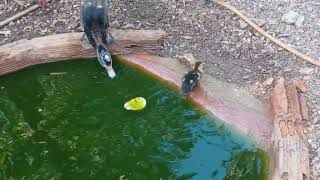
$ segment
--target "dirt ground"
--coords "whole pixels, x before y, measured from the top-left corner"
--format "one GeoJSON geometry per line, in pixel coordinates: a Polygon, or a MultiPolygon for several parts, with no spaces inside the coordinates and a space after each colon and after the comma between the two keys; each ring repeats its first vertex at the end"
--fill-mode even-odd
{"type": "MultiPolygon", "coordinates": [[[[309,87],[309,91],[306,95],[309,102],[311,121],[306,123],[306,131],[311,154],[310,163],[313,175],[320,178],[320,68],[310,65],[268,41],[248,26],[240,21],[238,17],[219,6],[213,4],[208,0],[180,0],[109,0],[109,13],[112,28],[131,29],[154,29],[161,28],[168,32],[164,42],[164,50],[162,55],[172,57],[180,56],[186,53],[193,53],[196,58],[205,62],[206,71],[219,80],[237,84],[238,86],[251,91],[262,97],[271,87],[274,81],[280,77],[289,77],[304,80],[309,87]],[[264,89],[258,92],[257,89],[264,89]]],[[[320,22],[320,2],[316,0],[293,0],[261,0],[257,1],[231,0],[229,2],[249,17],[253,19],[268,32],[291,46],[296,48],[316,59],[320,59],[320,22]],[[282,15],[289,10],[293,10],[303,15],[305,19],[301,27],[286,24],[281,19],[282,15]]],[[[44,9],[39,9],[0,29],[0,31],[8,30],[12,33],[8,36],[0,35],[0,45],[6,44],[16,40],[67,32],[79,31],[79,10],[80,0],[54,0],[44,9]]],[[[0,8],[0,22],[25,8],[14,1],[1,1],[0,8]]],[[[29,0],[29,4],[35,3],[29,0]]]]}

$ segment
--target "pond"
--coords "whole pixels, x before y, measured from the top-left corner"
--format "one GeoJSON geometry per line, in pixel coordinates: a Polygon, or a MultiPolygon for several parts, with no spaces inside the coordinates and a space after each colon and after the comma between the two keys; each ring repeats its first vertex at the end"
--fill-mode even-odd
{"type": "Polygon", "coordinates": [[[114,67],[117,72],[117,78],[113,80],[109,79],[96,60],[73,60],[34,66],[15,73],[0,77],[0,179],[47,180],[94,180],[117,179],[125,177],[131,180],[172,179],[194,179],[198,180],[217,179],[243,179],[262,180],[268,178],[269,170],[268,158],[266,153],[244,136],[183,98],[178,90],[164,83],[137,70],[115,62],[114,67]],[[137,96],[146,97],[147,105],[143,111],[127,111],[122,107],[125,102],[137,96]],[[50,76],[50,72],[66,72],[66,75],[50,76]]]}

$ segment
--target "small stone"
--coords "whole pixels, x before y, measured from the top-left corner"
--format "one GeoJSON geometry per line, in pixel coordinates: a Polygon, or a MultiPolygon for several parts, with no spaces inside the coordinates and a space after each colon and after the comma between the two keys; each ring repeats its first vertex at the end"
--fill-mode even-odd
{"type": "Polygon", "coordinates": [[[314,28],[315,28],[316,31],[320,32],[320,23],[319,23],[317,24],[316,24],[314,28]]]}
{"type": "Polygon", "coordinates": [[[247,23],[240,19],[239,22],[239,26],[241,29],[245,29],[248,25],[247,23]]]}
{"type": "Polygon", "coordinates": [[[242,78],[245,80],[249,78],[250,77],[247,75],[242,78]]]}
{"type": "Polygon", "coordinates": [[[316,124],[318,121],[317,117],[316,119],[315,117],[312,121],[312,123],[316,124]]]}
{"type": "Polygon", "coordinates": [[[314,69],[313,68],[309,68],[305,67],[307,68],[302,68],[299,70],[300,74],[306,75],[310,75],[314,73],[314,69]]]}
{"type": "Polygon", "coordinates": [[[256,24],[260,27],[264,26],[265,25],[267,21],[262,19],[256,19],[254,20],[256,24]]]}
{"type": "Polygon", "coordinates": [[[187,40],[191,40],[193,38],[190,36],[183,36],[183,38],[187,40]]]}
{"type": "Polygon", "coordinates": [[[43,111],[40,107],[38,110],[38,112],[42,112],[43,111]]]}
{"type": "Polygon", "coordinates": [[[183,55],[178,57],[179,61],[183,64],[188,65],[186,66],[192,67],[198,60],[192,55],[194,54],[188,53],[187,54],[183,54],[183,55]]]}
{"type": "Polygon", "coordinates": [[[265,83],[268,87],[269,86],[273,84],[274,80],[274,78],[268,78],[265,83]]]}
{"type": "Polygon", "coordinates": [[[178,0],[178,2],[182,2],[184,5],[189,4],[193,2],[193,0],[178,0]]]}
{"type": "Polygon", "coordinates": [[[293,70],[290,68],[286,68],[285,67],[284,72],[289,72],[293,70]]]}
{"type": "Polygon", "coordinates": [[[309,132],[310,131],[313,131],[314,129],[314,125],[312,125],[308,127],[309,132]]]}
{"type": "Polygon", "coordinates": [[[278,23],[278,21],[274,19],[270,19],[269,21],[268,19],[268,24],[273,25],[277,25],[278,23]]]}
{"type": "Polygon", "coordinates": [[[316,144],[311,144],[312,149],[317,149],[318,148],[316,144]]]}
{"type": "Polygon", "coordinates": [[[16,24],[14,22],[10,22],[9,25],[10,26],[14,26],[16,24]]]}
{"type": "Polygon", "coordinates": [[[304,16],[294,11],[291,10],[283,15],[281,20],[286,23],[291,25],[295,25],[297,27],[301,27],[304,20],[304,16]]]}
{"type": "Polygon", "coordinates": [[[0,31],[0,35],[5,35],[7,38],[11,33],[11,31],[9,30],[3,30],[5,31],[0,31]]]}
{"type": "Polygon", "coordinates": [[[253,72],[251,70],[247,68],[243,68],[243,70],[249,73],[253,72]]]}

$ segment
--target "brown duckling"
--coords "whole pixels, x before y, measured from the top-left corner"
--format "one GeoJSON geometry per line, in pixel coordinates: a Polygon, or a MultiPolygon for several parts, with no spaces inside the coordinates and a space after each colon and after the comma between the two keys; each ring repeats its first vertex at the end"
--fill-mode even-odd
{"type": "Polygon", "coordinates": [[[185,96],[189,96],[191,93],[194,87],[195,86],[199,84],[199,79],[200,81],[201,76],[203,73],[203,63],[201,62],[196,62],[195,65],[194,69],[188,72],[183,76],[182,83],[182,91],[185,96]]]}

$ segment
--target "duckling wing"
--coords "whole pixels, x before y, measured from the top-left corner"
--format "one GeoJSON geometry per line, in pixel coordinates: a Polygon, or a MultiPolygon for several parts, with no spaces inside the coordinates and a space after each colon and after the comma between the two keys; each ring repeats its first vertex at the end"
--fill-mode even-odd
{"type": "Polygon", "coordinates": [[[107,67],[105,62],[103,61],[103,57],[100,56],[104,56],[102,54],[97,51],[99,50],[96,50],[97,57],[98,61],[100,64],[102,66],[106,68],[107,67]]]}

